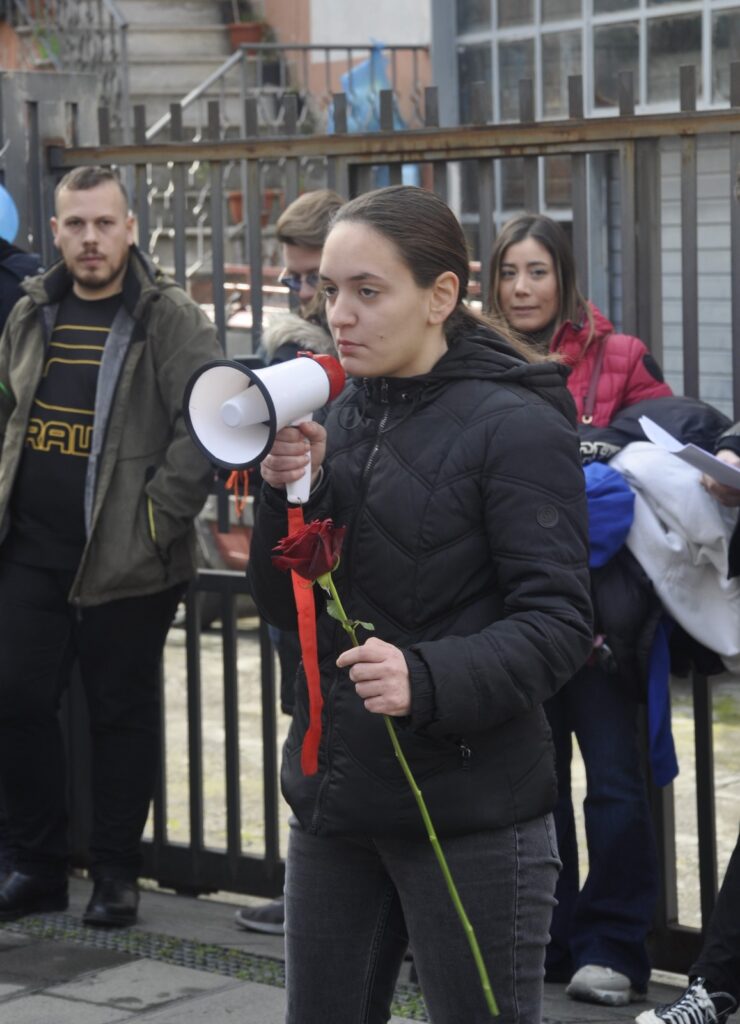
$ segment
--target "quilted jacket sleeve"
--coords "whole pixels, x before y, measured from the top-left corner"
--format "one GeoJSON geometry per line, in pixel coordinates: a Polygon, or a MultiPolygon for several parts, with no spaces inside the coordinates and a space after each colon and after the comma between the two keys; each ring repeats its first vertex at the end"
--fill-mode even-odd
{"type": "Polygon", "coordinates": [[[663,379],[661,370],[657,362],[641,340],[633,336],[619,335],[609,339],[608,345],[620,341],[626,363],[619,406],[615,411],[646,399],[668,397],[672,395],[672,389],[663,379]]]}

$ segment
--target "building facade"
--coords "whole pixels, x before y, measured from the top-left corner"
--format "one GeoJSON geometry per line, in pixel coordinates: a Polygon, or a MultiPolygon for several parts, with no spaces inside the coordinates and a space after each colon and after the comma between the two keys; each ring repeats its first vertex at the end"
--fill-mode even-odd
{"type": "MultiPolygon", "coordinates": [[[[637,114],[679,110],[679,75],[682,64],[696,67],[697,110],[727,108],[730,96],[730,66],[740,60],[740,4],[735,0],[454,0],[432,0],[433,75],[440,90],[441,117],[447,125],[469,123],[477,118],[482,86],[489,107],[485,119],[497,123],[519,120],[519,80],[532,80],[535,120],[562,119],[568,117],[568,78],[582,75],[584,112],[587,117],[618,116],[618,74],[631,71],[637,114]]],[[[730,207],[734,180],[728,144],[709,135],[701,143],[698,155],[699,307],[702,397],[730,413],[730,207]]],[[[661,146],[660,222],[662,226],[662,357],[667,377],[676,390],[681,391],[680,143],[677,138],[661,146]]],[[[619,325],[620,313],[618,165],[608,158],[589,159],[589,208],[595,211],[590,231],[598,257],[589,268],[590,292],[619,325]]],[[[568,225],[571,215],[571,178],[569,157],[540,159],[539,208],[568,225]]],[[[523,208],[523,178],[520,160],[498,160],[494,172],[494,219],[497,226],[523,208]]],[[[471,206],[470,170],[462,166],[455,180],[454,201],[474,243],[477,213],[471,206]]]]}

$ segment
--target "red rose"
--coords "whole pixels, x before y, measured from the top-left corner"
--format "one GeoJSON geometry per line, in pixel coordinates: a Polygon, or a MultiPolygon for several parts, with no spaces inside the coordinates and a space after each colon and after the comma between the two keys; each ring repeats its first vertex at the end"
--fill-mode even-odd
{"type": "Polygon", "coordinates": [[[334,570],[338,561],[345,533],[347,527],[335,527],[331,519],[312,521],[279,541],[274,550],[272,561],[276,568],[283,571],[293,571],[302,577],[312,582],[319,577],[334,570]]]}

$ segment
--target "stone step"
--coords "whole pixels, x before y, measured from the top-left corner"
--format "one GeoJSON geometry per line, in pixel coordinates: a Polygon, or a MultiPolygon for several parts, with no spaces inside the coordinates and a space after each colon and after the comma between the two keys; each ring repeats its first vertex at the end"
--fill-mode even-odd
{"type": "Polygon", "coordinates": [[[178,24],[176,28],[165,23],[139,24],[130,25],[128,32],[129,53],[139,60],[146,58],[160,64],[165,60],[169,62],[174,54],[179,60],[187,57],[200,58],[212,58],[224,62],[231,53],[224,25],[184,25],[178,24]]]}
{"type": "Polygon", "coordinates": [[[184,25],[216,26],[223,24],[220,0],[116,0],[117,6],[130,25],[139,25],[143,23],[160,24],[167,21],[174,30],[184,25]]]}

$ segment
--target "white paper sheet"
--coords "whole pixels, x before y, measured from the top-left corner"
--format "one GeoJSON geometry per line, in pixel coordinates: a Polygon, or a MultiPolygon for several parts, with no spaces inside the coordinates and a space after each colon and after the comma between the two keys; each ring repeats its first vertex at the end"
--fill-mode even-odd
{"type": "Polygon", "coordinates": [[[655,444],[677,456],[710,477],[725,485],[740,489],[740,470],[693,444],[685,445],[648,417],[643,415],[639,417],[639,423],[648,439],[655,444]]]}

